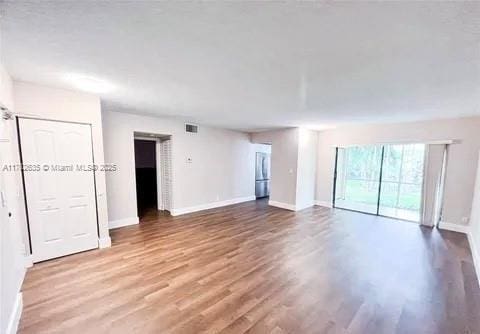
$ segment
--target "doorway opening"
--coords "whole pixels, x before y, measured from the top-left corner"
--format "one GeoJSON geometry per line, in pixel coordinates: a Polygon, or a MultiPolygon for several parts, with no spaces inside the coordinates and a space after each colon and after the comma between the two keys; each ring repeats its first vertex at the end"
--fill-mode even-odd
{"type": "Polygon", "coordinates": [[[148,212],[156,211],[158,202],[157,195],[157,179],[156,156],[156,141],[152,141],[139,139],[135,139],[135,166],[137,201],[137,209],[139,218],[144,217],[148,212]]]}
{"type": "Polygon", "coordinates": [[[167,135],[163,135],[139,133],[135,133],[134,140],[137,206],[137,211],[140,222],[153,218],[157,218],[164,215],[170,215],[172,199],[171,156],[171,136],[167,135]]]}
{"type": "Polygon", "coordinates": [[[425,156],[425,144],[400,144],[396,145],[382,145],[358,146],[343,148],[337,148],[336,161],[336,167],[334,177],[334,207],[411,221],[420,222],[422,212],[425,156]]]}
{"type": "Polygon", "coordinates": [[[256,199],[265,199],[269,197],[270,193],[270,185],[271,155],[271,145],[267,144],[254,144],[255,148],[255,193],[256,199]]]}

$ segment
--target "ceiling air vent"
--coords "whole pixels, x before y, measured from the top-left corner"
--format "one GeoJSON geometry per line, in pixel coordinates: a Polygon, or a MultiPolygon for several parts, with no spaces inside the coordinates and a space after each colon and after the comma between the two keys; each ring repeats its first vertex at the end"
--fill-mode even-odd
{"type": "Polygon", "coordinates": [[[185,124],[185,131],[191,133],[197,133],[198,131],[198,127],[197,125],[189,124],[185,124]]]}

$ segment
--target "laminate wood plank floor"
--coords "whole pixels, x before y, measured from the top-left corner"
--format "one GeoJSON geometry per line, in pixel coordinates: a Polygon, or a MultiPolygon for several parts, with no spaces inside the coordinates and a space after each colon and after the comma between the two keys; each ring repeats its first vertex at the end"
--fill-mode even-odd
{"type": "Polygon", "coordinates": [[[319,207],[293,212],[268,206],[265,201],[254,201],[177,217],[147,216],[140,225],[111,230],[112,248],[91,251],[37,264],[28,271],[23,287],[24,308],[19,333],[410,333],[480,333],[480,292],[466,235],[421,227],[415,224],[362,214],[319,207]]]}

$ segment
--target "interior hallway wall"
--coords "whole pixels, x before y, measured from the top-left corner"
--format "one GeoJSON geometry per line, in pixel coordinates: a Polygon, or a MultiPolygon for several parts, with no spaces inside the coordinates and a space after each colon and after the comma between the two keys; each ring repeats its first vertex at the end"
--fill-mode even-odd
{"type": "Polygon", "coordinates": [[[271,188],[270,200],[271,204],[294,210],[300,210],[312,206],[315,202],[316,170],[318,143],[318,132],[302,128],[289,128],[280,130],[251,133],[250,135],[252,143],[264,143],[271,144],[271,180],[270,184],[271,188]]]}
{"type": "Polygon", "coordinates": [[[297,210],[309,207],[315,205],[316,175],[318,143],[318,132],[306,129],[300,129],[299,132],[298,155],[297,170],[296,206],[297,210]]]}
{"type": "Polygon", "coordinates": [[[262,144],[271,144],[271,179],[270,186],[271,188],[269,201],[273,203],[279,203],[282,205],[290,206],[292,210],[296,208],[297,185],[297,177],[299,130],[298,128],[290,128],[288,129],[251,133],[250,136],[252,142],[262,144]]]}
{"type": "Polygon", "coordinates": [[[186,133],[183,122],[170,118],[152,117],[108,111],[103,112],[105,144],[105,156],[107,162],[116,164],[118,168],[117,172],[107,174],[107,187],[109,214],[113,226],[117,224],[132,224],[138,222],[136,208],[137,202],[135,188],[134,141],[134,132],[172,135],[173,209],[173,214],[178,214],[210,205],[227,201],[242,201],[254,199],[254,181],[255,167],[253,163],[254,159],[254,150],[246,133],[204,126],[199,126],[199,133],[186,133]],[[191,157],[191,162],[186,160],[191,157]]]}

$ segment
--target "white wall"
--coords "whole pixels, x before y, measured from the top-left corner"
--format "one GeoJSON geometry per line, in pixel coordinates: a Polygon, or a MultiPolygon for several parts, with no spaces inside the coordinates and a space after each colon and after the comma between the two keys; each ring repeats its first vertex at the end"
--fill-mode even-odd
{"type": "Polygon", "coordinates": [[[11,110],[15,109],[14,108],[13,97],[13,83],[11,78],[1,63],[0,66],[0,102],[5,106],[11,110]]]}
{"type": "Polygon", "coordinates": [[[297,175],[299,132],[299,128],[289,128],[280,130],[251,133],[250,138],[253,143],[272,144],[271,163],[270,202],[274,203],[276,202],[294,208],[296,207],[297,175]]]}
{"type": "Polygon", "coordinates": [[[254,152],[265,153],[271,154],[271,145],[269,144],[253,144],[253,146],[254,152]]]}
{"type": "Polygon", "coordinates": [[[318,133],[315,131],[304,129],[299,129],[298,157],[297,168],[297,177],[296,200],[296,209],[299,210],[314,205],[315,199],[316,177],[317,152],[318,148],[318,133]]]}
{"type": "Polygon", "coordinates": [[[420,142],[451,139],[459,141],[449,146],[444,199],[443,221],[454,224],[465,224],[464,219],[470,217],[478,152],[480,148],[480,117],[455,119],[404,123],[368,125],[349,126],[320,132],[319,137],[317,168],[317,183],[316,200],[332,203],[332,195],[335,149],[335,145],[346,145],[407,142],[420,142]]]}
{"type": "Polygon", "coordinates": [[[476,175],[474,195],[472,202],[472,209],[470,221],[470,230],[468,231],[469,237],[469,241],[474,262],[477,274],[477,278],[480,278],[480,155],[479,157],[477,171],[476,175]]]}
{"type": "MultiPolygon", "coordinates": [[[[14,82],[13,87],[15,106],[16,113],[27,116],[55,120],[88,123],[92,125],[92,133],[94,157],[95,162],[98,166],[104,163],[103,141],[100,99],[96,96],[85,93],[49,87],[23,82],[14,82]]],[[[107,206],[106,194],[105,173],[100,171],[96,173],[96,184],[100,241],[103,246],[108,246],[109,242],[107,206]]]]}
{"type": "Polygon", "coordinates": [[[105,146],[105,158],[108,163],[114,163],[119,167],[117,172],[107,174],[107,186],[109,217],[111,221],[127,220],[133,222],[137,217],[134,156],[134,132],[140,132],[171,135],[172,141],[173,203],[174,213],[193,210],[197,207],[224,201],[254,199],[254,150],[247,134],[239,132],[208,127],[200,126],[197,134],[185,133],[183,122],[169,118],[150,117],[109,111],[103,113],[103,119],[105,146]],[[193,163],[186,163],[187,158],[191,158],[193,163]]]}
{"type": "Polygon", "coordinates": [[[317,150],[318,148],[318,132],[301,128],[290,128],[280,130],[251,133],[250,135],[252,143],[268,143],[272,145],[271,166],[271,184],[270,202],[271,204],[294,210],[300,210],[314,205],[315,199],[317,150]]]}
{"type": "MultiPolygon", "coordinates": [[[[25,273],[25,246],[22,240],[20,224],[22,223],[21,216],[19,219],[19,194],[17,188],[18,173],[7,172],[3,170],[3,165],[13,163],[14,143],[12,140],[15,134],[13,125],[14,121],[6,121],[0,118],[0,162],[2,166],[0,170],[0,189],[4,194],[6,201],[6,207],[0,208],[0,278],[0,333],[15,330],[18,323],[21,310],[21,296],[20,291],[25,273]],[[12,212],[12,216],[8,218],[8,212],[12,212]]],[[[0,63],[0,102],[12,111],[14,110],[12,87],[12,81],[8,74],[0,63]]]]}

